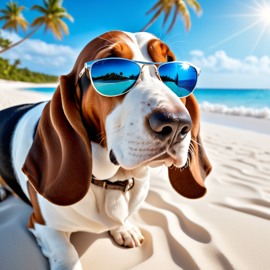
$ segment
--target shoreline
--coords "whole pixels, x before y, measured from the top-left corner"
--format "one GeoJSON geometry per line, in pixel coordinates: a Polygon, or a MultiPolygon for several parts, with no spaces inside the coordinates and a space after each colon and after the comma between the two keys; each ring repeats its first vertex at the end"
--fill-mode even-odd
{"type": "MultiPolygon", "coordinates": [[[[43,101],[51,99],[53,93],[39,92],[31,90],[25,90],[22,88],[32,88],[57,87],[60,83],[40,83],[42,84],[10,81],[0,79],[0,110],[1,110],[10,106],[13,106],[25,103],[30,103],[43,101]]],[[[217,112],[212,112],[206,111],[201,108],[201,122],[205,123],[209,123],[214,125],[223,126],[234,128],[262,134],[270,135],[270,120],[265,118],[261,118],[252,116],[245,116],[225,114],[217,112]]]]}
{"type": "Polygon", "coordinates": [[[46,87],[51,88],[55,87],[56,88],[59,84],[59,82],[51,83],[36,83],[28,82],[16,81],[12,81],[1,79],[0,80],[0,89],[10,89],[17,90],[27,88],[42,88],[46,87]]]}

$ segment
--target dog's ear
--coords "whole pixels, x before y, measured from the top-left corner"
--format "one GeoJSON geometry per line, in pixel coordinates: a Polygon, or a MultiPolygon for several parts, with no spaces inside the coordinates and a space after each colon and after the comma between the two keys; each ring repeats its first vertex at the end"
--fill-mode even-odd
{"type": "Polygon", "coordinates": [[[199,107],[197,102],[193,94],[182,100],[188,110],[192,120],[192,126],[191,135],[192,139],[190,149],[191,147],[193,153],[190,157],[190,162],[188,167],[184,169],[176,168],[169,168],[169,177],[171,184],[176,191],[181,195],[187,198],[194,199],[204,196],[206,192],[206,188],[204,184],[205,179],[211,171],[212,167],[210,162],[203,147],[200,135],[200,116],[199,107]]]}
{"type": "Polygon", "coordinates": [[[39,122],[36,134],[34,140],[22,169],[37,192],[51,202],[55,204],[64,206],[73,204],[81,200],[86,194],[90,186],[92,175],[92,161],[91,144],[83,124],[80,112],[80,107],[75,98],[75,89],[73,77],[69,76],[60,76],[60,84],[54,94],[52,99],[45,107],[39,122]]]}
{"type": "Polygon", "coordinates": [[[147,50],[153,62],[162,62],[175,61],[176,59],[175,55],[173,53],[167,45],[160,40],[158,39],[153,39],[148,42],[147,50]]]}

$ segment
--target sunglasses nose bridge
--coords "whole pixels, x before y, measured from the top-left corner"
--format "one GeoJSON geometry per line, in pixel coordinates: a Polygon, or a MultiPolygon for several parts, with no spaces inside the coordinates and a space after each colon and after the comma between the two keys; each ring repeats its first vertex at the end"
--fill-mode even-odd
{"type": "Polygon", "coordinates": [[[150,76],[153,77],[154,77],[154,73],[159,80],[160,80],[160,77],[158,73],[158,69],[155,64],[151,63],[147,64],[143,64],[141,67],[141,74],[143,78],[143,68],[146,67],[144,66],[149,67],[148,71],[150,76]],[[153,69],[150,68],[153,67],[154,68],[154,72],[153,73],[153,69]]]}

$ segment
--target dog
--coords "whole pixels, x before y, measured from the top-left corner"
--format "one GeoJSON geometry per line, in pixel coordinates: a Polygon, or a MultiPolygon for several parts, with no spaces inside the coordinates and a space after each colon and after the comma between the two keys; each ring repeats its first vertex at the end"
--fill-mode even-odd
{"type": "Polygon", "coordinates": [[[118,31],[111,31],[96,38],[86,45],[78,57],[73,69],[68,75],[60,77],[60,83],[50,101],[36,104],[27,104],[9,108],[0,112],[0,174],[7,184],[27,203],[33,206],[33,212],[29,220],[28,229],[35,236],[43,254],[49,259],[51,269],[82,269],[77,252],[70,242],[71,232],[82,231],[97,233],[108,231],[118,245],[129,247],[139,247],[144,239],[139,229],[128,221],[128,217],[139,208],[147,195],[149,187],[149,167],[165,165],[168,169],[170,182],[175,191],[187,198],[195,199],[204,196],[206,192],[204,182],[212,168],[202,145],[200,134],[200,113],[198,104],[193,94],[185,98],[178,98],[161,80],[156,71],[155,65],[146,65],[142,67],[140,77],[132,90],[123,95],[109,97],[101,95],[94,90],[87,72],[83,72],[85,63],[94,60],[113,57],[146,62],[164,63],[175,60],[175,56],[166,44],[150,33],[130,33],[118,31]],[[153,114],[165,116],[158,119],[155,124],[169,127],[169,131],[164,134],[153,127],[149,122],[153,114]],[[179,135],[184,130],[184,137],[179,135]]]}

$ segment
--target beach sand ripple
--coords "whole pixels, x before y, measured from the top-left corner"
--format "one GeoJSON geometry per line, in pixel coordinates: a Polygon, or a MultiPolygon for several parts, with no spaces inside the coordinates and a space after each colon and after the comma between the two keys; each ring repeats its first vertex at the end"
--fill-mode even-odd
{"type": "MultiPolygon", "coordinates": [[[[140,270],[159,269],[176,269],[195,270],[199,269],[216,270],[265,270],[270,269],[270,226],[270,136],[249,131],[203,122],[201,127],[202,139],[208,156],[213,166],[213,170],[206,182],[208,191],[205,197],[197,200],[191,200],[183,198],[174,191],[169,182],[166,168],[156,168],[151,170],[151,181],[150,190],[146,200],[138,211],[132,215],[131,221],[142,230],[145,240],[140,248],[130,249],[117,246],[107,232],[97,235],[81,232],[75,233],[70,237],[77,250],[84,269],[136,269],[140,270]]],[[[35,96],[25,93],[22,98],[14,89],[8,93],[0,91],[1,108],[25,102],[36,102],[45,96],[35,96]]],[[[0,229],[3,235],[8,228],[5,224],[9,221],[6,219],[0,229]]],[[[25,225],[29,215],[25,217],[25,225]]]]}
{"type": "MultiPolygon", "coordinates": [[[[151,169],[151,187],[145,202],[139,211],[133,214],[132,221],[142,229],[146,239],[141,248],[142,252],[145,252],[145,245],[149,249],[147,255],[134,251],[115,248],[115,244],[105,234],[96,242],[89,241],[89,246],[81,256],[82,265],[86,268],[91,266],[97,269],[105,269],[109,265],[104,261],[98,261],[92,256],[93,248],[96,254],[103,251],[106,244],[106,251],[119,259],[123,255],[121,262],[114,260],[110,262],[110,269],[186,269],[190,270],[199,269],[215,270],[224,269],[228,270],[239,269],[252,270],[256,269],[265,270],[269,269],[270,261],[270,236],[269,229],[270,207],[270,136],[262,134],[206,123],[202,123],[202,137],[206,151],[213,165],[213,171],[205,183],[209,191],[204,198],[197,200],[189,200],[180,196],[174,191],[169,182],[166,168],[151,169]],[[138,260],[135,266],[135,256],[138,260]],[[132,268],[131,261],[134,261],[132,268]]],[[[85,233],[80,233],[81,240],[83,235],[97,240],[97,236],[91,236],[85,233]]],[[[75,245],[79,247],[75,233],[72,238],[75,245]]],[[[88,244],[84,241],[85,247],[88,244]]]]}

